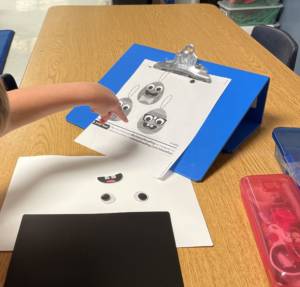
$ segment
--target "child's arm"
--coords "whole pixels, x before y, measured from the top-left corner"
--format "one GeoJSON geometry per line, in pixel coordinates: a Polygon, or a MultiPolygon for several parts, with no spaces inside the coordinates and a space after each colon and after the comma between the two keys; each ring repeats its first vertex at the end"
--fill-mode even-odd
{"type": "Polygon", "coordinates": [[[71,107],[75,105],[88,105],[97,113],[101,114],[103,123],[104,122],[109,119],[112,113],[116,114],[122,121],[127,121],[127,116],[123,113],[118,100],[110,90],[97,83],[89,83],[84,82],[80,83],[67,83],[13,90],[7,93],[9,99],[10,113],[7,125],[6,133],[14,129],[48,115],[71,107]]]}

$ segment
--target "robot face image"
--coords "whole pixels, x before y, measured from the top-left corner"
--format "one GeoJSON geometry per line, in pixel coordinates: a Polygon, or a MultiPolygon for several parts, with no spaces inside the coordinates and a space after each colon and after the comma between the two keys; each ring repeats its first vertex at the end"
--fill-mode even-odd
{"type": "MultiPolygon", "coordinates": [[[[126,97],[127,98],[123,98],[119,99],[119,102],[122,109],[125,115],[128,116],[129,113],[131,112],[133,104],[132,100],[130,98],[126,97]]],[[[120,120],[114,113],[111,118],[110,119],[110,120],[114,121],[118,121],[120,120]]]]}
{"type": "Polygon", "coordinates": [[[142,132],[146,134],[153,134],[161,130],[162,128],[165,124],[167,120],[167,115],[165,111],[163,109],[159,108],[160,109],[155,109],[144,114],[139,120],[137,124],[137,128],[142,132]]]}
{"type": "Polygon", "coordinates": [[[137,97],[138,101],[141,103],[149,105],[153,104],[160,100],[164,92],[165,88],[162,82],[152,82],[143,88],[139,93],[137,97]]]}

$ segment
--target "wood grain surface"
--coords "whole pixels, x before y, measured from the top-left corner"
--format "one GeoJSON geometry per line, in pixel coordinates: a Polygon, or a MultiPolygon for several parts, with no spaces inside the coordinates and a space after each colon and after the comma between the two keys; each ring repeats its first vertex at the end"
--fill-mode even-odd
{"type": "MultiPolygon", "coordinates": [[[[49,10],[33,52],[22,83],[23,87],[52,83],[78,81],[97,81],[134,42],[174,52],[179,51],[186,43],[194,43],[199,58],[221,64],[267,75],[271,78],[263,124],[234,154],[220,155],[204,181],[193,185],[208,225],[214,244],[214,248],[184,248],[178,250],[185,284],[186,287],[213,286],[260,287],[269,286],[240,197],[239,181],[241,177],[253,174],[279,173],[280,169],[274,157],[274,145],[271,135],[273,128],[280,126],[296,126],[300,124],[300,78],[258,44],[228,18],[221,14],[216,7],[204,4],[193,5],[102,6],[68,6],[54,7],[49,10]]],[[[65,122],[66,111],[46,118],[11,133],[0,139],[0,206],[3,201],[17,158],[23,156],[54,154],[71,155],[95,155],[95,153],[73,142],[81,130],[65,122]]],[[[3,286],[11,253],[0,253],[0,286],[3,286]]],[[[226,119],[220,124],[226,125],[226,119]]]]}

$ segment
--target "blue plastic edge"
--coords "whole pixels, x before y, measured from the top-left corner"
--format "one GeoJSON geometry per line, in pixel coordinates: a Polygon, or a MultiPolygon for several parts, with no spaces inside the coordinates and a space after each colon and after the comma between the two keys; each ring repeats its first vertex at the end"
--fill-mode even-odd
{"type": "Polygon", "coordinates": [[[15,32],[12,30],[0,30],[0,74],[3,72],[6,61],[10,48],[15,32]]]}

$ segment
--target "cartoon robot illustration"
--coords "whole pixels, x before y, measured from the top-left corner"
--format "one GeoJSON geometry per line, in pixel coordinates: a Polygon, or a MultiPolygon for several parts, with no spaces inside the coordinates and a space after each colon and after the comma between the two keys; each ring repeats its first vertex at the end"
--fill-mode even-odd
{"type": "Polygon", "coordinates": [[[155,81],[145,86],[138,94],[137,98],[139,102],[144,104],[149,105],[153,104],[159,101],[163,95],[165,88],[163,81],[169,73],[163,72],[161,76],[158,81],[155,81]]]}
{"type": "Polygon", "coordinates": [[[154,109],[144,114],[139,120],[137,124],[137,127],[140,132],[147,134],[152,134],[156,133],[161,130],[166,123],[167,121],[167,114],[164,108],[171,100],[173,95],[169,95],[169,97],[165,98],[160,107],[161,108],[154,109]]]}
{"type": "MultiPolygon", "coordinates": [[[[141,85],[136,85],[130,90],[127,97],[121,98],[119,100],[120,105],[122,109],[126,116],[128,116],[132,109],[133,105],[132,96],[139,90],[140,86],[141,85]]],[[[114,113],[110,119],[110,120],[115,121],[119,121],[120,119],[114,113]]]]}

